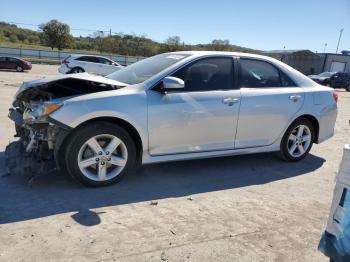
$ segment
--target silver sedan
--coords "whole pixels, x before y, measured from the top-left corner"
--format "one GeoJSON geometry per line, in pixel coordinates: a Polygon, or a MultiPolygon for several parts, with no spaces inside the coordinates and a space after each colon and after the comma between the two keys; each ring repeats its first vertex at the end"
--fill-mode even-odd
{"type": "Polygon", "coordinates": [[[81,183],[91,186],[102,186],[117,182],[126,174],[140,165],[159,162],[231,155],[279,151],[282,158],[288,161],[299,161],[307,155],[314,143],[320,143],[333,136],[337,112],[336,95],[333,89],[319,85],[299,72],[285,64],[269,57],[243,53],[221,52],[189,52],[164,53],[142,60],[105,77],[93,76],[86,73],[63,76],[24,83],[18,92],[10,112],[10,118],[16,122],[17,132],[26,151],[46,162],[54,160],[60,171],[68,173],[81,183]]]}

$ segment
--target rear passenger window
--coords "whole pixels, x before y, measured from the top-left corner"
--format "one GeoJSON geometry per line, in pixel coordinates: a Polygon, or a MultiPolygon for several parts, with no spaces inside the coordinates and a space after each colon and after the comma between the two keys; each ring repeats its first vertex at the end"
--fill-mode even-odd
{"type": "Polygon", "coordinates": [[[83,56],[76,59],[76,60],[88,62],[99,63],[99,61],[97,57],[87,56],[83,56]]]}
{"type": "Polygon", "coordinates": [[[240,71],[240,87],[263,88],[276,87],[280,87],[295,86],[294,82],[286,75],[271,64],[263,61],[250,59],[240,59],[241,70],[240,71]]]}

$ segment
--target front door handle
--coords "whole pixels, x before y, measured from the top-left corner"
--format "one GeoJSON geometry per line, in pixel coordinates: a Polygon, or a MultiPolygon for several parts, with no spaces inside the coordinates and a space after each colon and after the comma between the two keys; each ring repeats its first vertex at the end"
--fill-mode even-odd
{"type": "Polygon", "coordinates": [[[229,97],[225,97],[227,98],[223,98],[222,103],[225,104],[229,105],[230,106],[234,105],[234,104],[239,102],[239,99],[237,98],[229,97]]]}
{"type": "Polygon", "coordinates": [[[299,95],[293,95],[289,96],[289,99],[293,101],[293,102],[297,102],[300,98],[301,100],[301,96],[299,95]]]}

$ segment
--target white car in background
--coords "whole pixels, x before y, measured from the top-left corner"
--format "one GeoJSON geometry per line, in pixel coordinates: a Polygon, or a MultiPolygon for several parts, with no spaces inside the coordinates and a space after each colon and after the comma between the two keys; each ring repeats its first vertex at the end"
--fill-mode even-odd
{"type": "Polygon", "coordinates": [[[58,70],[61,74],[79,73],[86,72],[105,76],[119,70],[124,67],[116,62],[107,58],[101,56],[89,55],[70,55],[62,61],[61,65],[58,70]]]}

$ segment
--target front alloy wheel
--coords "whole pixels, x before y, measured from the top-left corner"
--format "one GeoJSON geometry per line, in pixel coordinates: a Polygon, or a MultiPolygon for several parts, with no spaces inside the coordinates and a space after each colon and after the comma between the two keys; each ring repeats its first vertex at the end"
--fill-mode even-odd
{"type": "Polygon", "coordinates": [[[78,158],[78,165],[83,175],[92,180],[97,181],[105,181],[110,180],[117,176],[121,173],[125,166],[127,161],[128,154],[126,146],[119,138],[113,135],[104,134],[102,135],[98,135],[91,138],[83,144],[79,151],[78,158]]]}
{"type": "Polygon", "coordinates": [[[282,140],[281,145],[280,154],[285,160],[290,161],[296,161],[300,160],[306,156],[310,150],[312,146],[314,139],[314,128],[310,121],[304,118],[300,118],[293,123],[291,125],[287,130],[282,140]]]}
{"type": "Polygon", "coordinates": [[[69,138],[67,146],[65,148],[64,160],[65,168],[71,176],[81,183],[90,186],[103,186],[112,184],[117,182],[135,166],[136,162],[136,149],[134,141],[127,131],[117,125],[107,122],[98,121],[88,124],[77,129],[69,138]]]}

